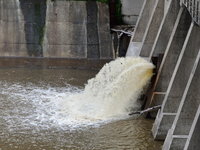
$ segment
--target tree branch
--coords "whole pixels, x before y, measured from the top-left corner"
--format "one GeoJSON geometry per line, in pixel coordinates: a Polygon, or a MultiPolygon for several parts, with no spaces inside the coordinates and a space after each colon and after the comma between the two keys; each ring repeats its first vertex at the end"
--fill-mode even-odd
{"type": "Polygon", "coordinates": [[[128,114],[130,115],[139,114],[139,117],[138,115],[137,119],[143,114],[147,112],[149,112],[157,110],[161,108],[161,105],[157,105],[159,106],[154,106],[150,108],[148,108],[144,110],[140,111],[135,111],[128,114]]]}
{"type": "Polygon", "coordinates": [[[132,35],[132,32],[128,32],[123,30],[114,29],[110,29],[112,30],[110,31],[121,32],[120,37],[123,33],[126,34],[130,36],[132,35]]]}

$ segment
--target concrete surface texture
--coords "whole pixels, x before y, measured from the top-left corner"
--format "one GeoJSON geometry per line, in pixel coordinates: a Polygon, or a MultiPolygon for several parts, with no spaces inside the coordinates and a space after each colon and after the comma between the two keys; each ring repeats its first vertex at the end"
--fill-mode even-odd
{"type": "Polygon", "coordinates": [[[80,1],[52,0],[1,0],[0,3],[0,49],[1,56],[14,56],[19,57],[23,56],[40,57],[58,57],[81,58],[113,58],[113,54],[112,45],[109,22],[109,13],[108,4],[94,1],[80,1]]]}
{"type": "Polygon", "coordinates": [[[139,56],[143,45],[143,41],[146,36],[146,33],[148,30],[149,25],[151,21],[152,17],[154,13],[155,3],[156,5],[158,0],[145,0],[142,7],[140,15],[136,24],[135,30],[131,39],[127,52],[126,56],[139,56]]]}
{"type": "Polygon", "coordinates": [[[161,24],[162,19],[164,15],[164,0],[160,0],[156,1],[153,14],[158,14],[156,15],[152,15],[152,18],[148,25],[148,30],[146,30],[145,37],[143,39],[143,44],[141,50],[140,56],[144,57],[148,57],[150,52],[149,50],[151,50],[157,34],[156,33],[158,32],[160,24],[161,24]]]}
{"type": "Polygon", "coordinates": [[[198,150],[200,147],[199,143],[200,137],[198,133],[200,120],[199,116],[200,112],[199,89],[200,83],[199,76],[200,68],[199,64],[200,52],[200,29],[199,22],[200,10],[199,12],[200,4],[200,0],[194,1],[187,0],[183,1],[171,0],[161,0],[155,1],[154,5],[151,5],[150,1],[146,0],[143,6],[143,9],[137,23],[135,32],[132,37],[127,54],[128,57],[136,54],[150,61],[152,57],[156,57],[161,54],[163,54],[163,59],[157,72],[152,94],[150,95],[149,102],[152,106],[162,104],[162,108],[158,111],[152,130],[153,135],[156,140],[165,140],[163,147],[163,150],[198,150]],[[134,47],[135,43],[139,43],[139,47],[134,47]],[[158,13],[162,11],[162,15],[158,13]],[[155,11],[148,11],[153,10],[155,11]]]}
{"type": "Polygon", "coordinates": [[[144,2],[144,0],[121,0],[122,7],[121,8],[122,18],[124,23],[130,25],[135,25],[140,14],[142,6],[144,2]]]}

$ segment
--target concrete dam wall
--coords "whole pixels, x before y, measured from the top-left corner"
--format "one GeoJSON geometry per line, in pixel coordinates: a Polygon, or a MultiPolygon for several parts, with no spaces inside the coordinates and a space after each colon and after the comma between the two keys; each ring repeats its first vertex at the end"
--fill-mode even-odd
{"type": "Polygon", "coordinates": [[[152,117],[156,116],[152,131],[153,135],[156,140],[165,140],[162,150],[195,150],[200,149],[199,143],[200,139],[199,129],[200,125],[200,96],[199,92],[200,84],[200,11],[200,0],[145,0],[141,14],[136,26],[135,32],[132,36],[126,56],[140,56],[150,61],[157,58],[157,69],[153,83],[146,98],[147,100],[146,107],[161,105],[161,108],[157,114],[153,113],[148,114],[152,117]]]}
{"type": "Polygon", "coordinates": [[[0,56],[7,57],[43,57],[66,58],[87,58],[112,59],[113,57],[112,43],[111,38],[109,22],[109,13],[108,4],[94,1],[77,1],[55,0],[0,0],[0,56]]]}

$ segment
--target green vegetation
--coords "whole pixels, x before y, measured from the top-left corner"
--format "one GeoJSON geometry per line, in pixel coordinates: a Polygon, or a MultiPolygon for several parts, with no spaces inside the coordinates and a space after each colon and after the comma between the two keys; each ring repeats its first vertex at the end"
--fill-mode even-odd
{"type": "Polygon", "coordinates": [[[117,0],[116,8],[116,12],[117,14],[116,13],[118,23],[120,24],[124,24],[122,22],[122,18],[121,9],[122,5],[121,0],[117,0]]]}

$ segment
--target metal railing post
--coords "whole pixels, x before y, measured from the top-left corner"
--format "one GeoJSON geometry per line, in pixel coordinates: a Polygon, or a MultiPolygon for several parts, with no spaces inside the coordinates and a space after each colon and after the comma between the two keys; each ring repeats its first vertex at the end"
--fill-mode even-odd
{"type": "Polygon", "coordinates": [[[198,24],[200,27],[200,0],[180,0],[181,6],[184,5],[186,6],[184,7],[188,7],[187,8],[190,13],[192,18],[193,18],[194,22],[198,24]]]}

